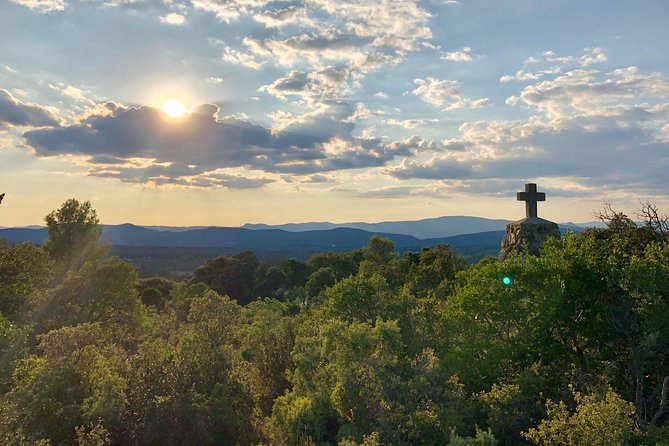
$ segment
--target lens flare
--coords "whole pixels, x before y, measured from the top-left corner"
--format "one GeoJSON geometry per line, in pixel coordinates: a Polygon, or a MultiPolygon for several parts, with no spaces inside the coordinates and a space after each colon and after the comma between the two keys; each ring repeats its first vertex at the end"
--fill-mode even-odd
{"type": "Polygon", "coordinates": [[[503,284],[506,286],[508,286],[512,284],[512,280],[511,277],[507,276],[504,276],[502,280],[503,284]]]}

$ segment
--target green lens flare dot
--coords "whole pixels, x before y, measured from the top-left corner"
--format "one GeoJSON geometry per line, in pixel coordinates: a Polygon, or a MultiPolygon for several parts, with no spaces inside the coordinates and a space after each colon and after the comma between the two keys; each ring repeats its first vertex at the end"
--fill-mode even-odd
{"type": "Polygon", "coordinates": [[[502,281],[505,286],[509,286],[512,282],[512,279],[508,276],[504,276],[506,277],[503,277],[502,281]]]}

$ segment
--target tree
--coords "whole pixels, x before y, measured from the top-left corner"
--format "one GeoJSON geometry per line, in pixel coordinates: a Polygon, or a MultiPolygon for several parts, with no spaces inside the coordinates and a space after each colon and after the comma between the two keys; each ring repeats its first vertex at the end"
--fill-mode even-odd
{"type": "Polygon", "coordinates": [[[91,261],[84,264],[78,271],[70,273],[62,284],[53,290],[43,310],[39,314],[41,331],[45,332],[51,329],[88,322],[111,322],[119,324],[127,328],[137,328],[144,314],[144,309],[136,290],[137,278],[137,272],[132,266],[115,257],[91,261]]]}
{"type": "Polygon", "coordinates": [[[96,212],[89,201],[81,203],[75,199],[68,199],[62,205],[60,209],[53,211],[44,218],[48,228],[49,240],[44,244],[44,248],[53,258],[62,261],[66,270],[77,269],[97,251],[97,244],[102,231],[96,212]]]}
{"type": "Polygon", "coordinates": [[[310,276],[308,281],[306,282],[305,289],[306,294],[309,299],[313,299],[319,295],[326,288],[334,285],[336,281],[335,272],[331,267],[323,267],[316,271],[310,276]]]}
{"type": "Polygon", "coordinates": [[[454,291],[456,273],[467,268],[467,264],[464,258],[459,254],[455,252],[446,244],[438,244],[435,248],[422,250],[418,258],[418,262],[411,265],[409,276],[406,280],[406,287],[413,293],[419,296],[426,296],[433,292],[439,299],[444,299],[454,291]]]}
{"type": "Polygon", "coordinates": [[[547,419],[543,420],[537,428],[533,428],[522,434],[533,443],[548,446],[577,445],[607,446],[628,444],[634,438],[634,405],[624,400],[610,388],[603,392],[597,392],[585,395],[572,389],[573,396],[577,404],[576,411],[570,413],[565,402],[546,402],[548,415],[547,419]]]}
{"type": "Polygon", "coordinates": [[[257,271],[260,263],[254,253],[250,251],[245,251],[231,256],[221,256],[217,258],[208,260],[194,272],[192,283],[204,283],[219,294],[226,296],[238,301],[242,305],[244,305],[253,299],[252,293],[256,278],[257,271]]]}
{"type": "Polygon", "coordinates": [[[282,270],[273,266],[267,269],[263,274],[258,274],[257,282],[253,291],[253,295],[259,298],[272,297],[281,298],[283,293],[282,291],[285,287],[287,282],[286,276],[282,270]]]}
{"type": "Polygon", "coordinates": [[[44,252],[31,243],[22,243],[13,246],[0,240],[0,313],[11,319],[19,319],[27,309],[26,304],[31,293],[47,284],[51,275],[52,262],[44,252]]]}
{"type": "Polygon", "coordinates": [[[366,246],[363,251],[365,260],[369,260],[378,265],[387,263],[394,259],[396,254],[394,244],[390,239],[377,236],[370,237],[367,247],[366,246]]]}
{"type": "Polygon", "coordinates": [[[304,286],[309,277],[309,267],[304,263],[294,259],[289,259],[282,264],[281,269],[286,277],[288,288],[304,286]]]}

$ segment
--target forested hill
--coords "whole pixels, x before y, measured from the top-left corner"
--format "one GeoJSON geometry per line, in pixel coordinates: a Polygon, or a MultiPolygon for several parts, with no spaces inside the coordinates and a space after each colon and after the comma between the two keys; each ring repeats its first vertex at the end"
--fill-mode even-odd
{"type": "MultiPolygon", "coordinates": [[[[409,250],[435,246],[440,243],[447,243],[454,247],[462,247],[478,245],[498,247],[505,231],[490,231],[452,236],[421,239],[409,235],[381,232],[373,232],[351,228],[339,228],[296,232],[277,229],[254,230],[232,227],[213,227],[184,230],[177,232],[151,229],[130,224],[105,225],[101,237],[102,243],[107,241],[119,246],[176,247],[210,248],[214,247],[257,250],[295,250],[308,252],[325,251],[345,251],[363,247],[374,234],[391,239],[398,250],[409,250]]],[[[40,245],[48,239],[47,228],[0,228],[0,239],[14,243],[23,242],[30,242],[40,245]]],[[[562,229],[575,229],[572,227],[563,227],[562,229]]]]}
{"type": "MultiPolygon", "coordinates": [[[[103,230],[90,203],[69,200],[45,218],[52,232],[44,245],[0,243],[0,445],[62,445],[131,446],[150,445],[385,446],[475,446],[626,445],[667,446],[669,431],[669,218],[646,206],[648,219],[641,226],[614,210],[605,215],[608,228],[588,230],[547,241],[539,257],[518,252],[503,261],[490,257],[471,265],[445,244],[418,252],[397,252],[391,239],[372,237],[362,249],[312,254],[307,261],[286,258],[263,261],[251,250],[207,259],[176,282],[165,277],[138,278],[137,269],[98,245],[103,230]]],[[[329,233],[351,238],[370,235],[353,229],[293,234],[318,239],[329,233]]],[[[136,251],[164,251],[169,258],[180,250],[205,250],[210,248],[135,247],[136,251]]],[[[154,237],[153,231],[126,225],[115,229],[154,237]]],[[[494,232],[467,238],[474,243],[488,243],[494,232]]],[[[403,235],[394,239],[408,243],[417,240],[403,235]]]]}
{"type": "MultiPolygon", "coordinates": [[[[154,230],[130,224],[105,225],[101,237],[102,242],[108,241],[115,245],[161,247],[216,247],[266,250],[270,248],[276,250],[297,249],[307,251],[343,251],[360,248],[366,245],[372,235],[377,235],[391,239],[398,249],[420,248],[442,242],[445,238],[435,239],[425,242],[415,237],[407,235],[376,232],[374,233],[358,229],[346,228],[297,232],[292,232],[276,229],[260,230],[226,227],[213,227],[177,232],[154,230]]],[[[46,228],[35,229],[11,228],[0,230],[0,238],[12,242],[32,242],[40,245],[49,238],[46,228]]]]}

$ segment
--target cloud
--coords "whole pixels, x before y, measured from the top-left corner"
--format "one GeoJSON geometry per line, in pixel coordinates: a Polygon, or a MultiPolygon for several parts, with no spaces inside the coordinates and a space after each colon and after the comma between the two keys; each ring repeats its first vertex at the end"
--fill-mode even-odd
{"type": "Polygon", "coordinates": [[[300,24],[313,26],[314,22],[308,18],[306,11],[306,7],[298,5],[292,5],[286,8],[270,9],[266,9],[261,12],[254,15],[253,19],[260,23],[264,24],[268,28],[281,28],[289,25],[300,24]]]}
{"type": "Polygon", "coordinates": [[[172,12],[173,13],[168,13],[167,15],[159,17],[160,22],[164,24],[175,25],[181,25],[185,23],[185,17],[184,15],[172,12]]]}
{"type": "Polygon", "coordinates": [[[463,96],[460,90],[460,84],[458,81],[446,80],[440,80],[430,77],[426,79],[415,79],[413,82],[419,86],[411,92],[415,95],[421,98],[424,102],[438,106],[443,106],[450,103],[454,103],[461,100],[463,96]]]}
{"type": "Polygon", "coordinates": [[[397,156],[407,157],[428,147],[433,147],[433,143],[417,138],[411,140],[387,143],[378,139],[353,137],[355,124],[349,119],[357,110],[345,102],[324,101],[313,111],[300,115],[288,115],[277,127],[267,128],[250,122],[244,118],[229,116],[219,118],[220,110],[216,105],[205,104],[195,108],[181,119],[168,119],[162,110],[149,106],[131,107],[110,103],[91,109],[77,124],[28,131],[23,134],[27,144],[41,157],[68,155],[86,159],[91,168],[90,175],[114,178],[127,182],[182,185],[206,184],[240,188],[245,183],[248,187],[270,183],[268,178],[246,183],[217,175],[219,169],[243,168],[247,171],[259,171],[273,174],[314,175],[332,171],[383,166],[397,156]]]}
{"type": "Polygon", "coordinates": [[[625,101],[634,100],[663,98],[669,96],[669,82],[658,73],[646,75],[640,74],[638,67],[630,67],[617,69],[607,74],[605,80],[597,80],[599,72],[594,70],[573,70],[553,79],[525,87],[517,99],[529,106],[543,111],[550,117],[556,118],[577,115],[589,116],[614,112],[610,107],[625,101]]]}
{"type": "Polygon", "coordinates": [[[487,98],[483,98],[474,100],[468,98],[460,91],[461,85],[458,81],[448,80],[440,80],[430,77],[426,79],[415,79],[413,82],[419,86],[411,92],[415,95],[421,98],[424,102],[437,106],[445,106],[444,111],[454,110],[462,108],[476,108],[492,104],[491,100],[487,98]]]}
{"type": "Polygon", "coordinates": [[[262,86],[259,90],[267,93],[280,99],[285,99],[289,96],[298,96],[312,104],[318,100],[328,99],[329,100],[341,98],[347,93],[348,87],[347,81],[350,75],[350,70],[345,67],[336,67],[332,66],[319,71],[309,72],[304,72],[296,70],[292,71],[285,77],[277,79],[273,83],[262,86]]]}
{"type": "Polygon", "coordinates": [[[58,118],[45,108],[36,104],[24,103],[18,100],[14,97],[6,90],[0,89],[0,130],[4,130],[16,126],[27,126],[31,127],[52,126],[58,126],[59,122],[58,118]]]}
{"type": "Polygon", "coordinates": [[[357,197],[361,198],[378,199],[390,199],[405,198],[411,196],[416,196],[420,195],[431,196],[438,195],[436,188],[429,186],[391,186],[373,189],[362,191],[357,193],[357,197]]]}
{"type": "Polygon", "coordinates": [[[451,52],[448,52],[441,56],[441,60],[447,60],[457,62],[467,62],[472,60],[471,49],[470,47],[464,47],[460,50],[451,52]]]}
{"type": "Polygon", "coordinates": [[[65,0],[10,0],[14,3],[23,6],[41,13],[46,13],[59,11],[63,11],[67,5],[65,0]]]}
{"type": "Polygon", "coordinates": [[[560,194],[593,195],[598,189],[612,193],[622,190],[634,190],[640,193],[661,194],[669,187],[669,176],[660,172],[669,167],[669,140],[663,130],[669,117],[669,81],[658,73],[643,74],[634,66],[603,73],[595,70],[575,69],[549,79],[539,80],[523,89],[518,96],[512,96],[507,102],[511,105],[523,105],[536,112],[529,119],[515,121],[501,120],[468,122],[459,126],[459,135],[447,143],[462,146],[460,151],[441,152],[436,150],[428,152],[429,158],[402,159],[398,164],[383,169],[384,173],[397,179],[440,180],[459,184],[458,188],[463,191],[482,181],[522,181],[535,178],[554,179],[569,183],[564,190],[557,188],[560,194]]]}
{"type": "Polygon", "coordinates": [[[61,83],[53,84],[49,83],[48,87],[71,99],[73,99],[77,102],[86,103],[84,104],[94,105],[94,103],[88,96],[90,92],[73,86],[61,83]]]}
{"type": "Polygon", "coordinates": [[[585,48],[585,54],[578,59],[582,66],[587,66],[607,61],[607,57],[602,48],[585,48]]]}
{"type": "Polygon", "coordinates": [[[194,8],[203,10],[214,14],[220,20],[227,23],[238,19],[242,15],[251,13],[254,9],[262,7],[270,1],[258,0],[192,0],[192,4],[194,8]]]}
{"type": "Polygon", "coordinates": [[[348,73],[336,89],[347,92],[360,86],[362,80],[369,73],[403,61],[409,53],[425,47],[432,35],[429,25],[430,13],[419,6],[418,0],[371,0],[363,2],[356,0],[314,0],[285,3],[260,0],[234,1],[195,0],[193,6],[213,12],[223,21],[232,21],[247,16],[265,25],[266,32],[244,37],[240,46],[231,46],[215,42],[223,47],[223,60],[255,69],[269,63],[291,68],[291,72],[264,87],[269,94],[284,95],[278,88],[290,76],[295,76],[297,72],[310,73],[309,94],[312,100],[318,84],[326,89],[319,95],[324,99],[329,99],[332,83],[314,79],[316,73],[321,73],[327,69],[348,73]]]}
{"type": "Polygon", "coordinates": [[[235,64],[244,66],[251,69],[256,70],[260,69],[264,63],[263,61],[259,61],[251,54],[236,50],[229,47],[226,47],[222,56],[222,59],[227,62],[235,64]]]}
{"type": "Polygon", "coordinates": [[[439,122],[439,119],[406,119],[402,120],[394,119],[390,119],[385,121],[387,124],[399,126],[404,128],[411,129],[424,126],[433,123],[439,122]]]}
{"type": "Polygon", "coordinates": [[[530,81],[537,80],[547,75],[551,75],[556,74],[561,72],[561,68],[557,66],[546,69],[533,72],[529,71],[522,70],[518,70],[514,75],[507,75],[501,76],[499,80],[503,83],[513,81],[530,81]]]}
{"type": "Polygon", "coordinates": [[[557,56],[553,51],[549,50],[543,52],[541,57],[537,57],[531,56],[526,59],[522,65],[526,67],[533,64],[543,64],[547,63],[564,65],[569,64],[584,67],[607,61],[607,57],[604,51],[601,47],[587,47],[583,49],[583,54],[579,56],[568,55],[564,56],[557,56]]]}

